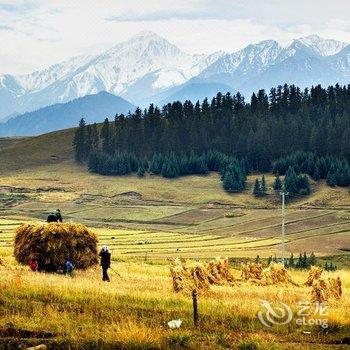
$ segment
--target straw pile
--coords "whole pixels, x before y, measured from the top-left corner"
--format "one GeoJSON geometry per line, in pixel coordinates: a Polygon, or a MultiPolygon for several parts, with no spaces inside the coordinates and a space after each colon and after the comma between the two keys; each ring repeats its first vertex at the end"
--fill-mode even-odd
{"type": "Polygon", "coordinates": [[[294,285],[297,285],[292,279],[284,265],[280,263],[272,263],[266,268],[262,270],[260,282],[263,285],[272,285],[280,283],[290,283],[294,285]]]}
{"type": "Polygon", "coordinates": [[[228,258],[224,259],[218,257],[213,260],[211,260],[208,264],[207,269],[212,280],[211,284],[222,284],[227,282],[232,284],[235,280],[234,276],[232,275],[228,258]]]}
{"type": "Polygon", "coordinates": [[[81,224],[63,223],[51,223],[47,224],[37,223],[26,223],[17,228],[14,245],[14,255],[17,261],[23,263],[27,263],[32,259],[38,262],[40,270],[53,271],[57,270],[64,265],[68,258],[71,260],[77,269],[85,269],[90,266],[96,264],[98,260],[97,249],[97,240],[96,235],[81,224]]]}
{"type": "Polygon", "coordinates": [[[307,286],[311,286],[318,280],[319,280],[324,270],[323,269],[323,268],[315,266],[312,266],[309,272],[307,280],[304,285],[307,286]]]}
{"type": "Polygon", "coordinates": [[[225,283],[233,283],[235,280],[230,270],[228,259],[215,258],[217,259],[212,260],[207,264],[199,262],[189,261],[182,262],[180,259],[170,260],[170,270],[173,282],[173,288],[175,292],[186,291],[190,291],[194,289],[198,291],[204,291],[209,289],[210,285],[221,285],[225,283]]]}
{"type": "Polygon", "coordinates": [[[259,263],[249,263],[249,262],[246,264],[242,263],[241,266],[241,275],[242,279],[247,280],[251,279],[255,279],[260,280],[263,268],[262,270],[262,265],[259,263]]]}
{"type": "Polygon", "coordinates": [[[328,301],[330,298],[334,298],[338,300],[341,298],[342,294],[342,283],[340,277],[336,277],[338,278],[328,278],[328,280],[326,280],[321,278],[314,282],[312,286],[311,296],[311,300],[314,302],[320,302],[320,303],[328,301]]]}

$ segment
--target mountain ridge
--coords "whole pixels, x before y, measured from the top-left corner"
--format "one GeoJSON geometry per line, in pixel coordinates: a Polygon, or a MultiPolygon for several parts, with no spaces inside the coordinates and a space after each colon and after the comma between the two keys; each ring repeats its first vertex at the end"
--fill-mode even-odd
{"type": "MultiPolygon", "coordinates": [[[[258,89],[270,87],[286,83],[290,84],[294,83],[303,87],[319,84],[346,84],[350,76],[350,46],[346,43],[313,35],[293,40],[290,44],[284,47],[274,40],[265,40],[255,44],[250,44],[240,50],[230,53],[221,51],[206,55],[186,53],[164,38],[152,32],[143,32],[127,40],[119,43],[98,55],[90,56],[78,56],[27,75],[16,76],[8,74],[0,76],[0,120],[14,113],[23,114],[46,106],[105,91],[112,93],[143,107],[152,102],[171,101],[173,88],[182,86],[196,77],[203,82],[201,89],[205,95],[205,88],[209,84],[222,84],[230,86],[231,90],[249,94],[258,89]],[[293,62],[298,62],[296,74],[290,72],[293,62]],[[158,100],[154,100],[158,95],[163,97],[158,100]],[[282,71],[285,67],[289,67],[287,72],[282,71]]],[[[211,95],[213,90],[209,89],[207,95],[211,95]]],[[[195,95],[194,91],[189,95],[195,95]]]]}
{"type": "Polygon", "coordinates": [[[58,130],[76,127],[80,119],[83,117],[88,124],[101,122],[107,117],[111,118],[117,113],[125,113],[131,112],[136,108],[132,104],[120,97],[116,96],[104,91],[94,95],[87,95],[65,103],[60,103],[41,108],[35,111],[25,113],[14,117],[0,124],[0,137],[9,136],[29,136],[42,134],[58,130]]]}

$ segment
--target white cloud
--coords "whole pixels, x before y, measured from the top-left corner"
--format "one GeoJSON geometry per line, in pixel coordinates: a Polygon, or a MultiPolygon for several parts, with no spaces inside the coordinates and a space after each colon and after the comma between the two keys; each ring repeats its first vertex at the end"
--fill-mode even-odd
{"type": "Polygon", "coordinates": [[[350,43],[350,20],[348,16],[350,4],[347,0],[319,1],[309,0],[267,0],[263,1],[243,0],[179,0],[175,1],[165,0],[149,0],[145,1],[129,0],[103,0],[99,1],[85,0],[56,0],[50,1],[40,0],[26,1],[12,0],[4,1],[0,0],[0,73],[20,73],[29,72],[80,54],[94,54],[132,36],[143,30],[151,30],[165,37],[187,52],[211,52],[219,50],[233,51],[242,48],[247,44],[267,39],[275,39],[284,43],[294,38],[316,33],[327,38],[334,38],[350,43]]]}

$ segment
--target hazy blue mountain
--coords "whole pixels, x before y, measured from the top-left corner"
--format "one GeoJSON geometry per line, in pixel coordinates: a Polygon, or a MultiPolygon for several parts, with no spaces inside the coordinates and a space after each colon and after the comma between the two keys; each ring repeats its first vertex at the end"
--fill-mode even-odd
{"type": "Polygon", "coordinates": [[[77,126],[80,119],[83,117],[87,123],[101,122],[107,117],[114,119],[115,113],[125,113],[132,112],[135,108],[132,104],[122,98],[106,92],[101,92],[94,95],[88,95],[71,101],[66,103],[56,104],[31,112],[20,115],[10,119],[4,123],[0,123],[0,136],[17,136],[36,135],[58,130],[77,126]]]}

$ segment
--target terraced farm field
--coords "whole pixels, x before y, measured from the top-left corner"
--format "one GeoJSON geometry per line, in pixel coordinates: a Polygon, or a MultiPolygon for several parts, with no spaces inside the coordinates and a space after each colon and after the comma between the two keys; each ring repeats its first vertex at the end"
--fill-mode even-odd
{"type": "MultiPolygon", "coordinates": [[[[1,235],[0,244],[3,248],[10,247],[16,225],[22,221],[31,220],[45,220],[48,212],[60,207],[66,221],[79,222],[86,224],[97,232],[101,244],[107,244],[112,247],[115,258],[164,259],[171,257],[194,258],[211,258],[218,255],[230,257],[267,257],[271,255],[279,256],[280,250],[281,214],[278,196],[271,190],[267,198],[257,199],[250,194],[250,190],[238,195],[229,195],[222,190],[215,174],[203,177],[198,176],[186,177],[179,180],[167,180],[153,176],[140,179],[135,176],[129,176],[113,178],[88,174],[85,170],[67,162],[64,173],[57,165],[42,166],[33,171],[27,170],[10,177],[5,175],[0,178],[0,195],[2,199],[0,210],[1,235]],[[204,182],[207,186],[204,192],[198,185],[204,182]]],[[[318,256],[335,255],[347,255],[350,249],[350,206],[348,189],[332,189],[323,185],[314,185],[312,195],[288,202],[286,213],[286,246],[288,253],[315,252],[318,256]],[[340,205],[336,205],[335,198],[344,198],[340,205]]],[[[271,186],[273,178],[267,175],[267,185],[271,186]]],[[[253,183],[255,177],[250,177],[248,183],[253,183]]]]}

